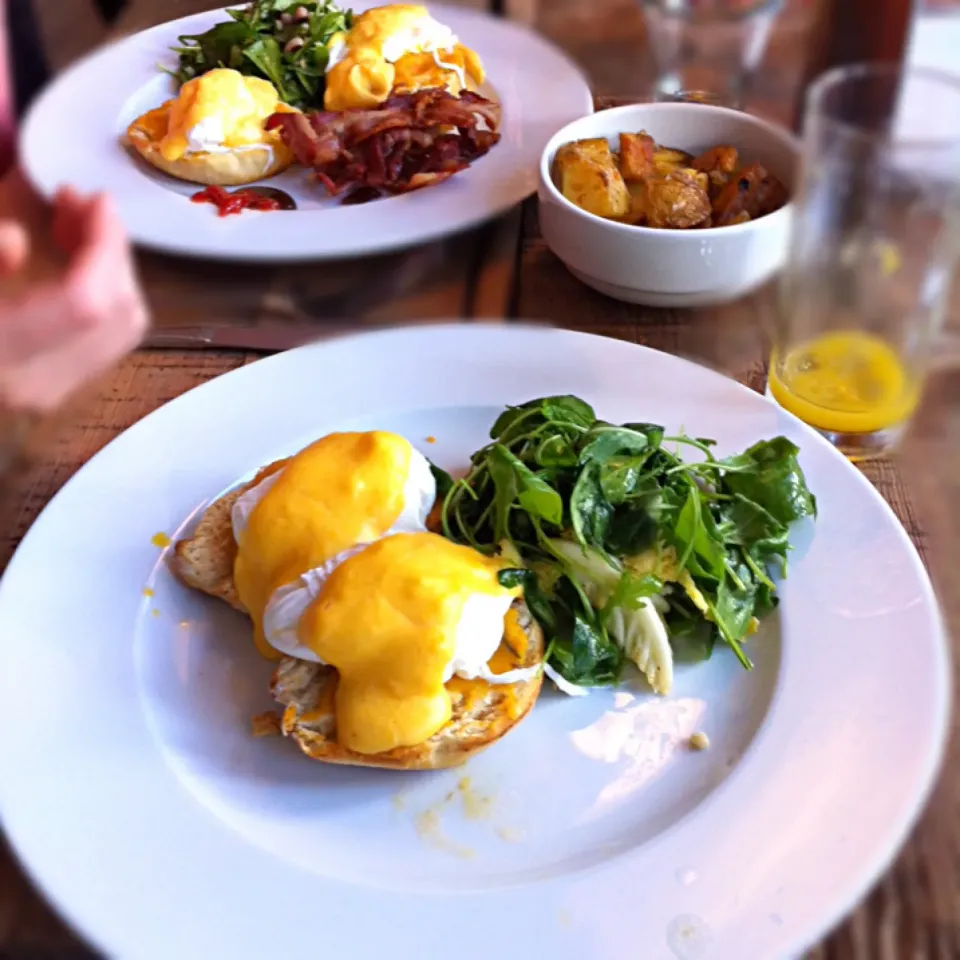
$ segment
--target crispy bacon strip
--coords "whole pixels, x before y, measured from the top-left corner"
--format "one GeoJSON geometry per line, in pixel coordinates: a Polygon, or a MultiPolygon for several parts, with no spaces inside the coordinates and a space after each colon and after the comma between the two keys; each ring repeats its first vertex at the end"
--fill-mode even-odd
{"type": "Polygon", "coordinates": [[[320,111],[310,114],[276,113],[267,121],[267,129],[278,129],[300,164],[313,168],[317,179],[330,195],[355,194],[358,202],[385,194],[398,194],[443,182],[489,151],[499,140],[500,106],[467,90],[456,97],[441,89],[429,89],[390,97],[377,109],[356,109],[339,112],[320,111]]]}

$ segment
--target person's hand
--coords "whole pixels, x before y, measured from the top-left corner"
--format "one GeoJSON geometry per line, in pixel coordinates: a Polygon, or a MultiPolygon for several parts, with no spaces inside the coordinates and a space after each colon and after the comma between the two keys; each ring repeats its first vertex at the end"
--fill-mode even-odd
{"type": "MultiPolygon", "coordinates": [[[[137,282],[130,243],[110,200],[104,196],[82,197],[67,187],[59,192],[54,201],[53,238],[68,259],[63,276],[26,286],[16,297],[0,301],[0,405],[11,411],[51,411],[88,380],[96,376],[138,344],[148,324],[148,312],[137,282]]],[[[20,222],[0,220],[0,278],[23,272],[30,255],[30,237],[20,222]]]]}

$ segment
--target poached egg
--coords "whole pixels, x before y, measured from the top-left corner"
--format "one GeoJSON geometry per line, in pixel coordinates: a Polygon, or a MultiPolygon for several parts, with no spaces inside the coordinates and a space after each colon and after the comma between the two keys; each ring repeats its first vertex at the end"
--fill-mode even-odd
{"type": "Polygon", "coordinates": [[[161,155],[168,160],[176,160],[188,153],[206,153],[248,149],[263,146],[266,140],[265,122],[279,107],[278,93],[272,84],[260,78],[245,76],[232,69],[214,69],[183,84],[177,98],[167,104],[167,130],[159,145],[161,155]]]}
{"type": "Polygon", "coordinates": [[[423,743],[451,719],[452,703],[446,684],[456,675],[466,680],[484,679],[488,682],[514,683],[534,675],[540,667],[522,668],[496,674],[488,666],[509,632],[508,613],[520,589],[502,587],[497,576],[506,563],[427,531],[393,534],[355,551],[315,576],[300,602],[286,601],[287,620],[298,622],[291,648],[336,668],[339,677],[335,702],[338,743],[353,751],[370,754],[423,743]]]}
{"type": "Polygon", "coordinates": [[[183,84],[176,97],[137,118],[127,129],[127,141],[149,162],[166,173],[191,182],[224,185],[249,183],[279,173],[293,162],[293,155],[277,132],[264,129],[267,119],[276,112],[289,112],[293,109],[280,102],[275,87],[266,80],[242,75],[236,70],[219,68],[209,71],[183,84]]]}
{"type": "Polygon", "coordinates": [[[454,94],[481,85],[485,76],[481,60],[476,53],[460,44],[452,30],[431,17],[425,7],[418,5],[395,4],[371,9],[356,16],[350,30],[333,36],[328,44],[329,56],[326,72],[325,109],[334,111],[378,106],[393,93],[407,93],[430,87],[442,87],[454,94]]]}
{"type": "Polygon", "coordinates": [[[244,492],[233,505],[231,517],[237,549],[233,575],[241,601],[253,620],[255,642],[262,653],[274,659],[280,654],[264,635],[264,616],[270,600],[280,588],[329,572],[350,550],[393,533],[426,529],[426,520],[436,497],[436,484],[428,461],[404,438],[384,431],[330,433],[290,458],[273,465],[255,486],[244,492]]]}

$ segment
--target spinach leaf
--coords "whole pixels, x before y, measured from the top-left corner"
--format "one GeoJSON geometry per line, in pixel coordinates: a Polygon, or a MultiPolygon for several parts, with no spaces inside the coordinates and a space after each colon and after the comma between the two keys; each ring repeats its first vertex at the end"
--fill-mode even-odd
{"type": "Polygon", "coordinates": [[[786,560],[789,550],[789,529],[761,506],[739,494],[734,494],[732,500],[722,504],[719,510],[721,517],[719,528],[725,543],[743,546],[751,557],[761,568],[775,562],[782,576],[786,571],[786,560]]]}
{"type": "Polygon", "coordinates": [[[668,612],[666,620],[672,650],[677,661],[690,663],[699,662],[709,659],[713,652],[717,635],[717,630],[714,624],[704,619],[700,615],[684,617],[671,617],[668,612]]]}
{"type": "Polygon", "coordinates": [[[753,615],[755,604],[755,588],[752,582],[743,590],[736,588],[726,577],[720,584],[714,605],[715,621],[725,639],[740,642],[746,637],[749,623],[753,615]]]}
{"type": "Polygon", "coordinates": [[[664,427],[651,423],[635,422],[623,423],[623,427],[630,430],[644,434],[647,438],[648,444],[651,448],[659,448],[662,442],[665,432],[664,427]]]}
{"type": "Polygon", "coordinates": [[[498,581],[499,585],[507,589],[511,589],[525,586],[529,578],[533,576],[532,571],[522,568],[505,568],[498,572],[498,581]]]}
{"type": "Polygon", "coordinates": [[[607,501],[602,492],[599,476],[599,467],[594,463],[590,463],[581,470],[570,497],[570,513],[572,529],[575,537],[582,546],[591,546],[602,547],[613,515],[613,508],[607,501]]]}
{"type": "Polygon", "coordinates": [[[799,448],[785,437],[778,437],[772,440],[757,443],[742,454],[719,461],[724,469],[723,486],[732,493],[738,493],[762,507],[784,525],[808,516],[816,516],[816,500],[809,490],[798,461],[799,448]]]}
{"type": "Polygon", "coordinates": [[[622,654],[618,647],[608,639],[596,625],[589,622],[579,615],[575,615],[572,635],[573,669],[576,683],[607,684],[615,683],[619,678],[622,667],[622,654]]]}
{"type": "Polygon", "coordinates": [[[491,450],[488,458],[497,493],[497,514],[504,517],[504,530],[506,530],[506,512],[514,498],[530,515],[560,527],[563,519],[563,502],[558,492],[545,480],[536,474],[502,444],[496,444],[491,450]]]}
{"type": "Polygon", "coordinates": [[[549,638],[555,634],[557,626],[557,617],[552,605],[550,598],[540,585],[536,576],[532,570],[521,568],[511,568],[500,571],[498,579],[501,586],[511,589],[519,586],[523,588],[524,599],[530,612],[539,623],[549,638]]]}
{"type": "Polygon", "coordinates": [[[637,454],[646,449],[649,444],[645,434],[627,428],[614,426],[607,424],[598,424],[590,429],[586,436],[584,445],[580,453],[579,463],[584,464],[594,461],[602,464],[619,454],[637,454]]]}
{"type": "Polygon", "coordinates": [[[261,71],[276,87],[282,99],[286,101],[289,95],[284,80],[284,71],[279,44],[273,36],[264,35],[244,48],[243,55],[261,71]]]}
{"type": "Polygon", "coordinates": [[[534,459],[542,467],[575,467],[579,458],[574,447],[567,437],[561,434],[550,434],[541,440],[534,453],[534,459]]]}
{"type": "Polygon", "coordinates": [[[579,398],[570,395],[546,397],[541,402],[543,412],[546,418],[557,423],[567,423],[588,428],[593,425],[596,419],[595,412],[591,406],[579,398]]]}
{"type": "Polygon", "coordinates": [[[509,458],[509,451],[497,444],[491,449],[487,459],[487,465],[494,489],[493,506],[493,541],[498,542],[509,538],[509,512],[517,498],[519,486],[517,475],[509,458]]]}
{"type": "Polygon", "coordinates": [[[655,544],[657,537],[657,524],[643,504],[631,504],[615,508],[605,539],[605,546],[608,553],[621,557],[636,555],[645,551],[655,544]]]}
{"type": "Polygon", "coordinates": [[[623,657],[619,648],[606,637],[601,629],[579,614],[574,614],[568,636],[558,637],[554,645],[554,656],[559,670],[566,679],[573,683],[590,686],[614,684],[618,681],[622,670],[623,657]]]}
{"type": "Polygon", "coordinates": [[[539,400],[516,407],[508,407],[498,417],[491,428],[490,433],[491,438],[506,443],[510,442],[512,437],[521,433],[520,426],[525,424],[536,425],[542,423],[543,419],[539,400]]]}
{"type": "Polygon", "coordinates": [[[257,32],[244,22],[224,21],[203,34],[193,35],[183,35],[178,38],[179,46],[174,49],[182,55],[195,58],[199,57],[211,65],[210,68],[220,65],[231,67],[235,65],[234,51],[257,39],[257,32]]]}
{"type": "Polygon", "coordinates": [[[536,399],[518,406],[508,406],[499,416],[491,428],[490,437],[505,443],[510,443],[528,430],[544,424],[551,424],[556,427],[572,426],[582,430],[590,427],[595,421],[595,416],[591,407],[580,399],[572,396],[556,396],[536,399]]]}
{"type": "Polygon", "coordinates": [[[436,486],[436,498],[441,500],[446,498],[454,483],[452,476],[444,470],[428,460],[431,472],[434,478],[436,486]]]}
{"type": "Polygon", "coordinates": [[[722,637],[732,648],[744,667],[751,670],[752,664],[743,652],[740,645],[747,635],[751,619],[754,615],[758,588],[749,566],[741,561],[732,552],[725,562],[729,574],[722,579],[712,597],[709,592],[712,587],[708,584],[698,584],[705,596],[710,609],[708,619],[712,620],[722,637]]]}
{"type": "Polygon", "coordinates": [[[717,535],[716,527],[711,514],[702,501],[697,487],[691,484],[683,507],[671,532],[674,545],[680,559],[680,566],[685,567],[696,575],[712,577],[717,580],[722,579],[725,569],[723,544],[717,535]]]}

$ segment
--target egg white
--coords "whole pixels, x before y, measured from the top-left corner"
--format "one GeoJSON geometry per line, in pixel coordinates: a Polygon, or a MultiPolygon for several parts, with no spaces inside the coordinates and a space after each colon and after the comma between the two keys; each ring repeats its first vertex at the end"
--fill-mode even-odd
{"type": "Polygon", "coordinates": [[[269,144],[263,143],[241,145],[230,147],[225,145],[226,134],[224,128],[223,117],[219,115],[211,115],[200,120],[186,132],[188,144],[186,154],[241,152],[253,150],[267,150],[272,156],[273,150],[269,144]]]}
{"type": "MultiPolygon", "coordinates": [[[[438,66],[455,71],[459,75],[463,73],[457,65],[442,62],[437,56],[439,52],[452,50],[459,41],[451,29],[430,16],[426,16],[409,23],[382,42],[381,53],[383,60],[389,63],[395,63],[408,53],[432,53],[438,66]]],[[[339,37],[328,46],[329,56],[325,70],[328,72],[348,55],[348,47],[343,37],[339,37]]],[[[461,85],[465,81],[461,75],[461,85]]]]}

